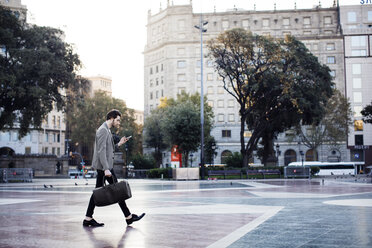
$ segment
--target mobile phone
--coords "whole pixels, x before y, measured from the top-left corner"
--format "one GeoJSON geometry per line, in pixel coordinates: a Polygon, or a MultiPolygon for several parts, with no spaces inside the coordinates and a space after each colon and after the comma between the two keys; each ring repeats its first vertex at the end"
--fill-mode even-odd
{"type": "Polygon", "coordinates": [[[125,137],[128,139],[132,138],[132,136],[128,136],[130,137],[125,137]]]}

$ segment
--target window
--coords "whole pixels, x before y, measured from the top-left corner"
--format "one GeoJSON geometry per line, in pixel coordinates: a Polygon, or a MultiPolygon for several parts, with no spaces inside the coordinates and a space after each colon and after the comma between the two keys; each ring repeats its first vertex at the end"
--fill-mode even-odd
{"type": "Polygon", "coordinates": [[[218,114],[218,122],[224,122],[224,114],[218,114]]]}
{"type": "Polygon", "coordinates": [[[199,68],[201,67],[201,60],[197,60],[196,63],[196,67],[199,68]]]}
{"type": "Polygon", "coordinates": [[[353,92],[353,102],[356,103],[361,103],[362,101],[362,92],[353,92]]]}
{"type": "Polygon", "coordinates": [[[181,61],[177,61],[177,68],[185,68],[186,66],[186,61],[182,60],[181,61]]]}
{"type": "Polygon", "coordinates": [[[361,114],[362,108],[363,110],[362,106],[355,106],[353,107],[354,113],[354,117],[361,117],[362,115],[361,114]]]}
{"type": "Polygon", "coordinates": [[[150,92],[150,100],[154,99],[153,98],[153,92],[150,92]]]}
{"type": "Polygon", "coordinates": [[[313,50],[316,51],[318,50],[318,45],[319,44],[315,43],[313,45],[313,50]]]}
{"type": "Polygon", "coordinates": [[[55,155],[56,150],[54,146],[52,149],[52,154],[55,155]]]}
{"type": "Polygon", "coordinates": [[[208,100],[208,105],[213,108],[214,106],[214,101],[210,100],[208,100]]]}
{"type": "Polygon", "coordinates": [[[53,142],[56,142],[57,140],[56,135],[57,134],[53,133],[53,142]]]}
{"type": "Polygon", "coordinates": [[[161,80],[161,84],[164,84],[164,79],[162,75],[161,80]]]}
{"type": "Polygon", "coordinates": [[[242,23],[243,28],[248,28],[249,26],[249,21],[247,20],[243,20],[242,23]]]}
{"type": "Polygon", "coordinates": [[[163,71],[163,64],[161,64],[161,71],[163,71]]]}
{"type": "Polygon", "coordinates": [[[57,134],[57,142],[60,143],[60,134],[57,134]]]}
{"type": "Polygon", "coordinates": [[[336,73],[335,70],[331,70],[330,73],[331,77],[334,78],[336,77],[336,73]]]}
{"type": "Polygon", "coordinates": [[[303,20],[303,24],[306,25],[310,25],[311,24],[311,20],[310,17],[304,17],[303,20]]]}
{"type": "Polygon", "coordinates": [[[355,135],[355,145],[364,145],[363,136],[364,135],[355,135]]]}
{"type": "Polygon", "coordinates": [[[335,50],[335,43],[327,43],[326,48],[327,51],[335,50]]]}
{"type": "Polygon", "coordinates": [[[327,64],[335,64],[335,57],[333,56],[327,56],[327,64]]]}
{"type": "Polygon", "coordinates": [[[57,119],[57,125],[59,129],[61,126],[61,118],[59,115],[57,119]]]}
{"type": "Polygon", "coordinates": [[[234,107],[234,100],[233,99],[229,99],[228,102],[228,107],[231,107],[229,108],[234,107]]]}
{"type": "Polygon", "coordinates": [[[197,81],[201,81],[201,74],[199,72],[197,75],[197,81]]]}
{"type": "Polygon", "coordinates": [[[45,142],[49,142],[49,137],[48,133],[46,133],[44,134],[45,140],[45,142]]]}
{"type": "Polygon", "coordinates": [[[208,60],[207,63],[208,68],[209,67],[213,67],[213,61],[212,60],[208,60]]]}
{"type": "Polygon", "coordinates": [[[208,86],[207,90],[207,94],[213,94],[214,93],[213,88],[212,86],[208,86]]]}
{"type": "Polygon", "coordinates": [[[221,162],[222,164],[226,164],[226,159],[231,156],[232,156],[232,152],[228,150],[226,150],[222,152],[221,155],[221,162]]]}
{"type": "Polygon", "coordinates": [[[150,71],[150,75],[154,74],[153,73],[153,68],[151,66],[150,71]]]}
{"type": "Polygon", "coordinates": [[[361,78],[353,78],[353,87],[354,89],[358,89],[362,88],[362,85],[361,78]]]}
{"type": "Polygon", "coordinates": [[[355,56],[366,56],[367,54],[367,53],[365,49],[358,49],[356,50],[352,50],[352,54],[350,55],[355,56]]]}
{"type": "Polygon", "coordinates": [[[150,87],[153,87],[153,80],[150,80],[150,87]]]}
{"type": "Polygon", "coordinates": [[[332,17],[330,16],[325,16],[324,19],[324,24],[332,24],[332,17]]]}
{"type": "Polygon", "coordinates": [[[285,26],[289,26],[290,24],[290,18],[283,18],[283,25],[285,26]]]}
{"type": "Polygon", "coordinates": [[[223,86],[218,86],[218,94],[224,94],[224,90],[223,86]]]}
{"type": "Polygon", "coordinates": [[[352,47],[357,47],[366,46],[366,36],[353,36],[352,35],[351,40],[352,47]]]}
{"type": "Polygon", "coordinates": [[[218,100],[218,105],[216,105],[220,108],[223,108],[224,106],[224,100],[218,100]]]}
{"type": "Polygon", "coordinates": [[[179,87],[178,90],[178,94],[181,94],[186,92],[186,88],[184,87],[179,87]]]}
{"type": "Polygon", "coordinates": [[[180,81],[186,81],[186,74],[178,74],[177,76],[177,80],[180,81]]]}
{"type": "Polygon", "coordinates": [[[222,130],[222,137],[229,137],[227,138],[231,137],[231,130],[222,130]]]}
{"type": "Polygon", "coordinates": [[[224,29],[228,29],[229,27],[229,21],[225,20],[223,21],[222,22],[222,28],[224,29]]]}
{"type": "Polygon", "coordinates": [[[159,84],[159,80],[160,79],[156,78],[156,86],[160,85],[159,84]]]}
{"type": "Polygon", "coordinates": [[[262,23],[263,27],[268,27],[269,25],[269,19],[263,19],[262,23]]]}
{"type": "Polygon", "coordinates": [[[207,80],[209,81],[213,81],[213,73],[208,73],[207,76],[207,80]]]}
{"type": "Polygon", "coordinates": [[[156,69],[156,73],[158,73],[159,72],[159,68],[157,64],[156,69]]]}
{"type": "Polygon", "coordinates": [[[228,117],[228,121],[230,122],[234,122],[235,121],[235,117],[234,114],[229,114],[228,117]]]}
{"type": "Polygon", "coordinates": [[[348,18],[348,22],[356,22],[356,12],[348,12],[348,16],[347,14],[348,18]]]}
{"type": "Polygon", "coordinates": [[[60,156],[60,148],[57,148],[57,156],[60,156]]]}
{"type": "Polygon", "coordinates": [[[48,154],[48,147],[44,147],[44,153],[47,154],[48,154]]]}
{"type": "Polygon", "coordinates": [[[361,120],[354,120],[354,131],[363,131],[363,121],[361,120]]]}
{"type": "Polygon", "coordinates": [[[159,97],[159,91],[156,91],[156,99],[160,98],[159,97]]]}
{"type": "Polygon", "coordinates": [[[357,75],[361,74],[361,64],[353,64],[352,67],[352,74],[357,75]]]}
{"type": "Polygon", "coordinates": [[[164,93],[162,88],[161,93],[161,97],[164,97],[164,93]]]}

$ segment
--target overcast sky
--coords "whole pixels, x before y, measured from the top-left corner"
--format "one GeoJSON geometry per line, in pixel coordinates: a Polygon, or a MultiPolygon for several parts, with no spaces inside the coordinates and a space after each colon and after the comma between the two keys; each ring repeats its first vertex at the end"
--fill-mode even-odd
{"type": "MultiPolygon", "coordinates": [[[[79,0],[22,0],[22,4],[28,6],[28,21],[37,25],[54,27],[62,29],[66,35],[66,42],[74,44],[75,52],[79,55],[84,67],[80,72],[84,76],[104,75],[111,77],[113,82],[112,88],[114,97],[125,100],[128,107],[136,109],[143,110],[143,72],[143,52],[146,41],[146,27],[148,10],[151,9],[153,15],[158,13],[161,5],[163,10],[167,5],[167,0],[79,0]]],[[[277,9],[293,9],[296,1],[297,9],[310,8],[319,4],[319,0],[201,0],[193,0],[193,11],[197,13],[204,12],[213,12],[215,5],[218,12],[235,7],[253,11],[255,3],[257,10],[273,10],[275,2],[277,9]]],[[[360,5],[360,0],[340,0],[340,5],[351,4],[360,5]]],[[[333,0],[321,0],[322,7],[329,7],[333,5],[333,0]]],[[[169,0],[176,5],[190,3],[190,0],[169,0]]]]}

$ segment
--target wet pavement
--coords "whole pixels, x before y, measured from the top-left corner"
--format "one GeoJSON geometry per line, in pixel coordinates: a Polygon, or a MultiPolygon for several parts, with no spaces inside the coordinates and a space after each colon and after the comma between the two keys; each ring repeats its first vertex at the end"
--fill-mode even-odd
{"type": "Polygon", "coordinates": [[[18,183],[0,184],[0,247],[170,247],[256,247],[260,248],[281,247],[372,247],[372,182],[346,178],[342,180],[338,179],[286,180],[239,180],[193,181],[129,180],[133,197],[126,202],[132,213],[140,214],[146,211],[146,216],[140,221],[127,226],[122,213],[118,205],[96,208],[94,217],[97,221],[106,223],[104,227],[91,228],[83,227],[82,222],[95,181],[94,179],[36,179],[31,183],[18,183]]]}

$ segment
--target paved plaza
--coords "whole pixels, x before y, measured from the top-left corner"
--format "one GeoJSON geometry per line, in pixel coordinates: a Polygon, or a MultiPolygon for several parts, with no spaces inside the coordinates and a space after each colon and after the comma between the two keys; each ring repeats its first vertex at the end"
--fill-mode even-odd
{"type": "Polygon", "coordinates": [[[140,214],[146,211],[146,216],[140,221],[127,226],[122,213],[118,205],[96,208],[94,217],[97,221],[106,223],[104,227],[91,228],[83,227],[82,223],[91,193],[95,183],[95,179],[36,179],[31,183],[18,183],[0,184],[0,247],[129,247],[253,247],[257,248],[284,247],[372,247],[372,187],[371,178],[358,179],[338,179],[254,180],[181,181],[155,180],[129,180],[132,189],[133,197],[126,202],[132,213],[140,214]]]}

